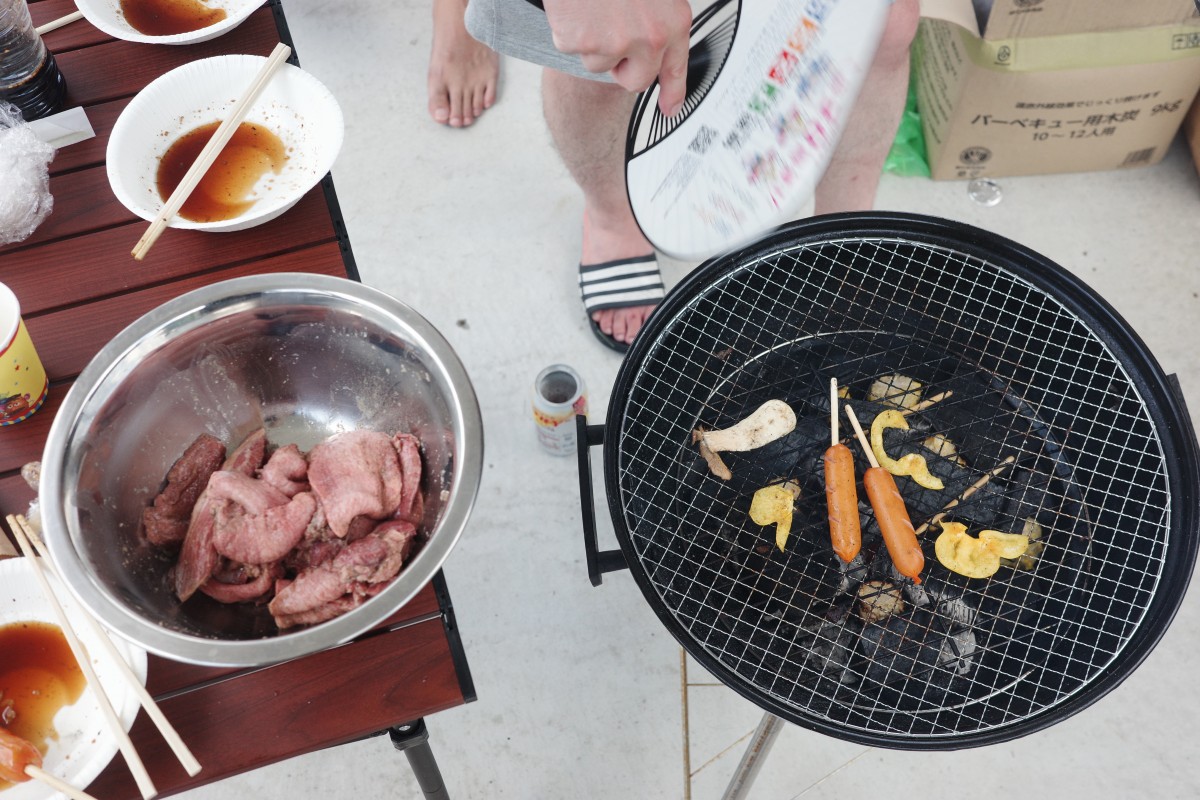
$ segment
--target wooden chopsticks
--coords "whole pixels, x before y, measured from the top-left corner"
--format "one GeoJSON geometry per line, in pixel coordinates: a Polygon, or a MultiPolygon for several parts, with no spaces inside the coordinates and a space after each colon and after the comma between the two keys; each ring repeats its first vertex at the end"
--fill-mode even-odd
{"type": "Polygon", "coordinates": [[[35,28],[36,34],[42,35],[79,20],[83,18],[83,13],[77,10],[76,11],[59,18],[53,20],[35,28]]]}
{"type": "MultiPolygon", "coordinates": [[[[151,695],[126,662],[115,649],[106,631],[90,614],[84,613],[83,615],[110,658],[118,667],[139,698],[142,706],[189,775],[194,776],[200,772],[202,767],[151,695]]],[[[10,526],[20,526],[23,532],[49,567],[52,563],[45,547],[35,532],[24,518],[20,515],[9,518],[10,526]]]]}
{"type": "Polygon", "coordinates": [[[75,800],[97,800],[94,796],[69,784],[57,777],[36,766],[27,765],[24,772],[31,778],[45,784],[54,790],[63,794],[75,800]]]}
{"type": "Polygon", "coordinates": [[[10,515],[7,519],[17,542],[55,615],[64,636],[88,684],[93,688],[99,706],[111,732],[116,737],[119,748],[126,761],[144,800],[154,797],[158,793],[141,759],[97,678],[89,656],[72,627],[44,572],[40,561],[24,531],[24,526],[18,524],[15,517],[10,515]]]}
{"type": "Polygon", "coordinates": [[[253,81],[241,96],[210,139],[146,231],[131,252],[134,259],[141,261],[193,191],[231,138],[274,75],[283,65],[291,53],[291,48],[279,42],[253,81]]]}

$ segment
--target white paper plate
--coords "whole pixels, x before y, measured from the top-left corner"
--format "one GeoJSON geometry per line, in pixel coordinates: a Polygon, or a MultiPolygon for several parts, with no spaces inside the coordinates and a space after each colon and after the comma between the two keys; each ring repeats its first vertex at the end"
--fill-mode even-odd
{"type": "MultiPolygon", "coordinates": [[[[89,685],[75,703],[60,710],[52,721],[59,740],[50,742],[43,766],[46,771],[79,788],[85,788],[106,767],[118,750],[116,739],[109,731],[93,690],[89,685]]],[[[138,696],[122,675],[117,665],[112,663],[71,595],[52,577],[48,577],[91,659],[92,665],[116,712],[127,730],[131,727],[140,707],[138,696]]],[[[59,624],[27,560],[19,557],[0,560],[0,625],[31,621],[59,624]]],[[[13,785],[0,795],[5,800],[45,800],[64,797],[36,780],[13,785]]],[[[112,638],[114,645],[144,684],[147,666],[146,652],[120,639],[112,638]]]]}
{"type": "Polygon", "coordinates": [[[116,38],[129,41],[162,44],[189,44],[211,40],[235,28],[263,4],[266,0],[205,0],[205,5],[214,9],[225,9],[227,18],[217,23],[192,32],[162,36],[151,36],[139,32],[127,22],[120,6],[120,0],[76,0],[76,6],[88,21],[100,30],[116,38]]]}
{"type": "MultiPolygon", "coordinates": [[[[106,163],[110,185],[120,202],[143,219],[153,220],[164,203],[155,186],[159,160],[177,139],[200,126],[224,119],[267,60],[254,55],[227,55],[193,61],[170,71],[149,84],[131,101],[116,121],[107,146],[106,163]]],[[[281,215],[315,186],[332,167],[343,141],[344,123],[340,105],[325,86],[308,73],[290,64],[283,64],[249,112],[245,121],[265,126],[282,140],[290,157],[278,176],[268,171],[249,194],[255,205],[236,218],[217,222],[195,222],[176,217],[169,227],[213,231],[232,231],[252,227],[281,215]]]]}

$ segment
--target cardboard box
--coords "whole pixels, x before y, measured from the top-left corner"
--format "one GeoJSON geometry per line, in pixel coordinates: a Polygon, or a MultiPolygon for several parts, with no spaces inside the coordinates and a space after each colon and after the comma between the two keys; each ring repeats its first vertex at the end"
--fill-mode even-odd
{"type": "Polygon", "coordinates": [[[1198,96],[1192,105],[1183,125],[1183,131],[1192,155],[1198,173],[1200,173],[1200,96],[1198,96]]]}
{"type": "Polygon", "coordinates": [[[1192,0],[997,0],[977,16],[973,0],[921,0],[922,18],[914,48],[918,102],[933,179],[954,179],[1101,170],[1151,165],[1161,160],[1200,87],[1200,14],[1192,0]]]}

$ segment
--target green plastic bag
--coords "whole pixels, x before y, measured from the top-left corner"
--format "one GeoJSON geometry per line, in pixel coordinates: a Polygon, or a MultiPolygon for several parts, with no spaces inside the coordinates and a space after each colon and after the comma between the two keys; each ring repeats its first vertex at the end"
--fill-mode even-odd
{"type": "Polygon", "coordinates": [[[910,78],[906,104],[894,142],[884,164],[884,172],[907,177],[911,176],[930,177],[930,173],[915,88],[918,55],[914,46],[910,74],[910,78]]]}

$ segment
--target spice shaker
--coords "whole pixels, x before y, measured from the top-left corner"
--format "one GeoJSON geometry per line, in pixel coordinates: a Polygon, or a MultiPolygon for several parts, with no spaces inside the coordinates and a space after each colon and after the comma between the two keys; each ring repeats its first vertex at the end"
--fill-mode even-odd
{"type": "Polygon", "coordinates": [[[26,0],[0,0],[0,101],[7,101],[17,106],[27,121],[47,116],[61,109],[67,92],[65,80],[54,59],[34,27],[26,0]]]}

